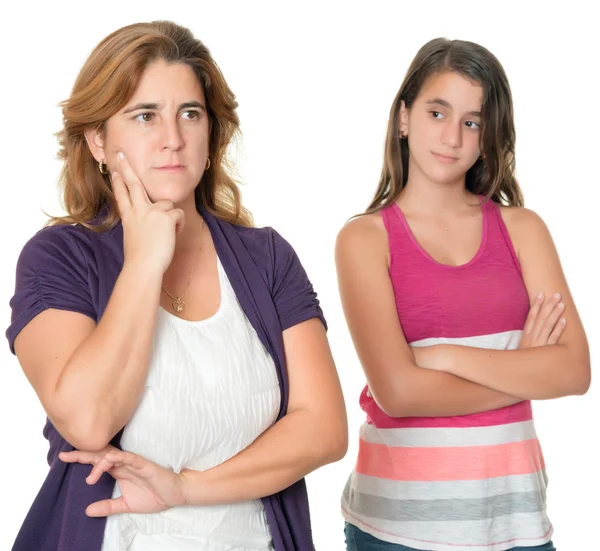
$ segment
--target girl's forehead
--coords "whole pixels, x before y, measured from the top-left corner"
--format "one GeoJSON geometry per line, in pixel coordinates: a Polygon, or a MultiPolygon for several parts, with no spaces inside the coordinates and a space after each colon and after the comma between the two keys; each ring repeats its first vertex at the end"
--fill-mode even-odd
{"type": "Polygon", "coordinates": [[[469,111],[480,110],[481,105],[483,98],[483,89],[480,84],[458,73],[457,72],[446,72],[433,74],[426,80],[416,99],[426,102],[436,102],[438,99],[440,104],[445,105],[450,108],[464,108],[469,111]]]}

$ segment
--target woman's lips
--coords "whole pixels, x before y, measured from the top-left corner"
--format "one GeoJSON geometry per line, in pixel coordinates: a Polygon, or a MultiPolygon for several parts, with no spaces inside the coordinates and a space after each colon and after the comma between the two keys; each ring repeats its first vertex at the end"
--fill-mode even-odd
{"type": "Polygon", "coordinates": [[[165,165],[158,167],[154,167],[156,171],[157,170],[163,172],[180,172],[184,170],[185,169],[184,165],[165,165]]]}

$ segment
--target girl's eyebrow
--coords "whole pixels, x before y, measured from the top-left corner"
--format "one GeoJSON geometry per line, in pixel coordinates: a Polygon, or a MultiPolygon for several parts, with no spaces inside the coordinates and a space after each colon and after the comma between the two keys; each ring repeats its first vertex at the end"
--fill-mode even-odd
{"type": "MultiPolygon", "coordinates": [[[[449,109],[453,109],[450,103],[443,99],[439,98],[435,98],[426,102],[427,104],[440,105],[449,109]]],[[[477,117],[481,117],[481,112],[479,111],[471,111],[466,114],[468,115],[477,117]]]]}

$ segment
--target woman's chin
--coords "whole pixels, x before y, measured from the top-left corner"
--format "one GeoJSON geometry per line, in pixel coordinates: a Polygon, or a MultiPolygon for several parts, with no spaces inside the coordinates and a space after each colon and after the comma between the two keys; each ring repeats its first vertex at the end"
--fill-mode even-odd
{"type": "Polygon", "coordinates": [[[183,206],[189,202],[194,202],[194,191],[193,189],[187,192],[187,193],[180,189],[174,190],[170,190],[158,189],[160,190],[147,189],[148,196],[153,203],[160,201],[170,201],[179,207],[183,206]]]}

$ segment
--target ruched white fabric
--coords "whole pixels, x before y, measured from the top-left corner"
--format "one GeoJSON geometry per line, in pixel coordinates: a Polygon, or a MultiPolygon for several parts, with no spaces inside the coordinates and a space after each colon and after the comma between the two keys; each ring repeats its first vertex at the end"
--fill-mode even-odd
{"type": "MultiPolygon", "coordinates": [[[[125,429],[121,442],[123,449],[137,454],[177,472],[184,468],[203,471],[219,465],[244,449],[276,421],[280,405],[280,389],[274,363],[242,310],[221,264],[217,260],[222,299],[218,310],[211,318],[195,322],[185,321],[160,308],[157,321],[146,387],[141,403],[125,429]]],[[[264,509],[259,499],[230,505],[177,507],[157,514],[125,514],[108,517],[102,551],[231,551],[264,551],[273,549],[264,509]]],[[[113,497],[121,495],[116,484],[113,497]]]]}

